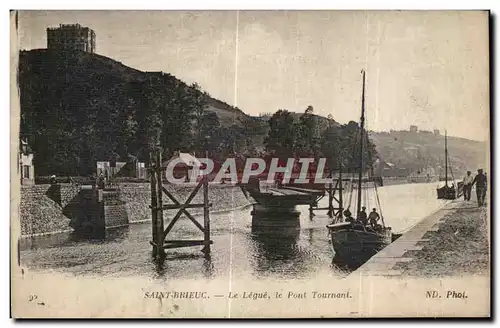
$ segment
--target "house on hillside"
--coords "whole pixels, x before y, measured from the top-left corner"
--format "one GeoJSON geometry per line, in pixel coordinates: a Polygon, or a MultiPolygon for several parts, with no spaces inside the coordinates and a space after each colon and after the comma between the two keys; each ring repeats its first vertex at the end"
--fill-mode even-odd
{"type": "Polygon", "coordinates": [[[97,173],[98,177],[101,173],[108,178],[115,177],[125,177],[143,179],[147,179],[147,171],[144,162],[116,162],[102,161],[97,163],[97,173]]]}
{"type": "Polygon", "coordinates": [[[409,175],[409,170],[406,168],[398,168],[395,164],[387,162],[383,160],[379,159],[377,159],[374,164],[374,175],[378,177],[405,177],[409,175]]]}
{"type": "Polygon", "coordinates": [[[22,140],[20,141],[19,164],[19,170],[21,178],[21,185],[30,185],[35,184],[35,177],[33,161],[33,154],[30,149],[26,141],[22,140]]]}

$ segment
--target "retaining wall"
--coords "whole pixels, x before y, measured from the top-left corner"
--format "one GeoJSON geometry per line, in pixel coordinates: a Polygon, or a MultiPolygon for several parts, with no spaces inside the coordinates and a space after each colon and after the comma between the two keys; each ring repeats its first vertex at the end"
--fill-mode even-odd
{"type": "MultiPolygon", "coordinates": [[[[120,198],[125,202],[130,222],[141,222],[151,220],[151,210],[149,207],[151,203],[151,192],[149,184],[124,184],[120,185],[120,198]]],[[[229,210],[250,204],[239,187],[228,185],[209,185],[209,202],[213,203],[210,212],[218,211],[229,210]]],[[[165,185],[166,189],[182,204],[189,196],[194,189],[194,186],[165,185]]],[[[203,192],[201,188],[191,202],[191,204],[199,203],[203,203],[203,192]]],[[[203,214],[203,208],[196,209],[190,209],[189,212],[195,214],[203,214]]],[[[164,211],[165,218],[175,215],[175,210],[164,211]]],[[[164,193],[163,198],[163,204],[174,204],[164,193]]]]}
{"type": "Polygon", "coordinates": [[[21,186],[21,194],[19,208],[21,231],[21,235],[26,235],[49,232],[64,231],[71,229],[70,224],[71,218],[75,216],[79,208],[79,188],[71,185],[32,185],[24,186],[21,186]]]}
{"type": "MultiPolygon", "coordinates": [[[[96,208],[91,196],[81,191],[80,187],[70,184],[22,186],[20,207],[21,235],[28,235],[59,232],[77,229],[90,217],[96,217],[101,213],[104,217],[104,223],[106,227],[118,226],[138,222],[151,221],[150,197],[151,195],[149,183],[124,183],[119,185],[119,193],[114,195],[104,192],[103,197],[102,208],[96,208]]],[[[250,204],[239,187],[228,185],[209,185],[209,200],[212,204],[211,212],[217,211],[228,210],[250,204]]],[[[179,202],[184,202],[193,190],[195,186],[166,185],[167,189],[176,197],[179,202]]],[[[191,203],[203,203],[202,189],[201,188],[191,203]]],[[[197,214],[202,214],[203,209],[190,209],[190,213],[197,214]]],[[[173,204],[165,194],[162,200],[164,204],[173,204]]],[[[164,211],[165,217],[174,216],[174,211],[164,211]]]]}

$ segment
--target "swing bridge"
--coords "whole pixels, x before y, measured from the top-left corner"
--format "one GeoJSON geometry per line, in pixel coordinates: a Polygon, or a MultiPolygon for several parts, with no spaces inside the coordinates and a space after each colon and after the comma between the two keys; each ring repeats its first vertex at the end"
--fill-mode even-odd
{"type": "MultiPolygon", "coordinates": [[[[162,262],[165,258],[165,249],[198,246],[203,246],[202,251],[208,257],[213,243],[210,234],[210,204],[208,195],[209,185],[207,176],[202,177],[185,201],[180,201],[163,186],[162,172],[167,168],[161,166],[161,154],[157,152],[150,155],[151,196],[152,236],[150,243],[153,248],[153,256],[162,262]],[[186,216],[200,231],[203,237],[195,240],[189,239],[168,239],[169,235],[182,215],[186,216]],[[163,210],[178,210],[165,229],[163,210]],[[196,217],[188,211],[194,208],[203,208],[203,223],[199,222],[196,217]],[[203,194],[203,203],[191,203],[200,190],[203,194]],[[171,204],[164,204],[163,195],[167,197],[171,204]]],[[[270,216],[279,217],[278,222],[271,220],[274,226],[288,226],[291,221],[300,224],[297,216],[289,215],[300,213],[291,211],[298,205],[309,205],[309,211],[311,220],[315,216],[314,211],[327,211],[327,215],[336,223],[342,220],[344,209],[349,208],[353,198],[353,191],[356,187],[354,177],[340,173],[336,176],[330,176],[330,183],[313,185],[303,184],[291,184],[269,188],[265,191],[261,191],[259,187],[248,185],[239,185],[246,197],[251,196],[255,199],[252,224],[252,229],[256,226],[266,226],[270,216]],[[328,203],[326,207],[319,207],[319,201],[328,196],[328,203]],[[347,194],[347,207],[343,206],[345,194],[347,194]]],[[[365,184],[371,182],[376,186],[373,179],[365,178],[365,184]]],[[[367,198],[364,204],[370,203],[367,198]]]]}

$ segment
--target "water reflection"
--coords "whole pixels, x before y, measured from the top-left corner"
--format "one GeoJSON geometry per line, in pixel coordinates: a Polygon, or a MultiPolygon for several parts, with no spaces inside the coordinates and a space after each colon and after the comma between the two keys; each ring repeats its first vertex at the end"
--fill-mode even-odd
{"type": "Polygon", "coordinates": [[[214,277],[214,265],[211,254],[203,252],[181,253],[174,251],[165,252],[163,256],[159,257],[152,256],[151,261],[154,265],[158,277],[167,277],[172,274],[183,274],[187,268],[183,265],[188,265],[191,270],[200,271],[205,278],[209,279],[214,277]],[[183,269],[179,270],[180,265],[183,269]]]}
{"type": "Polygon", "coordinates": [[[213,278],[214,276],[214,265],[212,261],[211,255],[208,253],[204,255],[204,259],[202,269],[203,267],[203,273],[206,278],[213,278]]]}
{"type": "Polygon", "coordinates": [[[121,227],[95,230],[91,231],[76,230],[69,232],[57,233],[59,234],[32,236],[19,239],[19,247],[21,251],[30,249],[33,250],[43,248],[48,248],[64,246],[68,246],[80,243],[96,243],[119,242],[128,239],[130,230],[130,226],[125,226],[121,227]]]}
{"type": "Polygon", "coordinates": [[[252,227],[252,232],[249,236],[255,250],[253,257],[254,259],[254,270],[258,273],[285,272],[290,271],[290,265],[294,263],[299,262],[302,255],[298,246],[300,234],[300,228],[286,227],[276,227],[268,228],[252,227]]]}

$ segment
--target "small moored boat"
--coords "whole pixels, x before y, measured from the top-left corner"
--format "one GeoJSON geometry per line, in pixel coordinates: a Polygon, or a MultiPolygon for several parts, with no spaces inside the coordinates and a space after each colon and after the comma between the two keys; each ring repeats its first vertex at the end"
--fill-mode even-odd
{"type": "Polygon", "coordinates": [[[447,134],[445,130],[445,185],[441,187],[437,188],[437,199],[453,200],[459,197],[463,189],[463,182],[457,182],[457,188],[455,188],[453,173],[450,169],[450,172],[452,176],[452,180],[451,185],[448,185],[448,159],[447,138],[447,134]]]}
{"type": "Polygon", "coordinates": [[[390,227],[383,226],[376,228],[359,224],[347,222],[328,225],[332,241],[332,245],[335,251],[335,256],[345,264],[359,265],[364,263],[379,251],[384,248],[392,242],[392,232],[390,227]]]}

